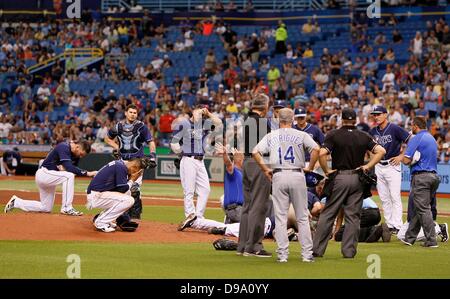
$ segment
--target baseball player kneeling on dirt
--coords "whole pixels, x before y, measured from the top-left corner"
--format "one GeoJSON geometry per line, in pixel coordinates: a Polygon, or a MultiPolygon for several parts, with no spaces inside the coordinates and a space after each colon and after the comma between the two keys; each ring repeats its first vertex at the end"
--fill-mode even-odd
{"type": "Polygon", "coordinates": [[[114,232],[117,226],[126,231],[134,231],[137,227],[137,222],[125,221],[120,217],[136,202],[132,196],[133,189],[135,189],[137,184],[136,181],[141,176],[143,171],[146,167],[145,158],[134,158],[127,161],[119,160],[113,161],[103,167],[97,174],[88,186],[87,193],[87,209],[98,208],[105,209],[101,213],[94,218],[94,225],[97,230],[104,232],[114,232]]]}

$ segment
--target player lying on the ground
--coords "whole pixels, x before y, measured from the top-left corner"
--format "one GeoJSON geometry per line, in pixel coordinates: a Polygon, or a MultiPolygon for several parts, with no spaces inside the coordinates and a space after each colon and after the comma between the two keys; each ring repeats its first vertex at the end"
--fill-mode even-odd
{"type": "MultiPolygon", "coordinates": [[[[448,224],[446,223],[438,224],[436,221],[437,217],[436,196],[434,195],[431,201],[431,209],[433,221],[435,222],[435,229],[436,237],[440,238],[441,242],[448,242],[448,224]]],[[[407,222],[403,224],[398,233],[397,236],[398,239],[404,239],[407,230],[409,226],[409,222],[413,216],[414,206],[413,198],[411,192],[408,199],[408,205],[407,222]]],[[[423,228],[421,227],[417,237],[417,241],[425,241],[425,236],[423,232],[423,228]]]]}
{"type": "Polygon", "coordinates": [[[116,219],[127,211],[133,205],[135,201],[131,194],[131,190],[136,183],[145,168],[145,158],[133,158],[127,161],[119,160],[113,161],[104,166],[93,179],[89,185],[87,191],[87,209],[98,208],[104,209],[101,213],[94,218],[94,225],[97,230],[108,233],[116,231],[116,226],[120,223],[115,223],[116,219]]]}
{"type": "Polygon", "coordinates": [[[86,171],[74,166],[72,161],[77,160],[89,154],[91,149],[90,144],[86,141],[81,141],[77,142],[72,141],[68,142],[61,142],[49,153],[36,173],[35,176],[36,183],[39,189],[40,197],[40,201],[25,200],[13,195],[5,207],[4,212],[6,213],[15,208],[28,212],[51,212],[54,205],[56,185],[62,185],[62,199],[61,214],[73,216],[81,216],[83,213],[74,209],[72,205],[74,194],[74,187],[75,175],[92,177],[98,172],[94,171],[86,171]]]}

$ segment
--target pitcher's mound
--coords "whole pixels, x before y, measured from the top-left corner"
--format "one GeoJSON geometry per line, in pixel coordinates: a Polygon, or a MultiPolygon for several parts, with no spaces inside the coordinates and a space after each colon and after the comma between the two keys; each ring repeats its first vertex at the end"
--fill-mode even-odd
{"type": "Polygon", "coordinates": [[[196,231],[188,229],[182,232],[177,231],[177,224],[169,224],[151,221],[141,221],[139,227],[136,232],[122,232],[119,228],[116,232],[106,233],[96,231],[92,223],[93,216],[89,215],[80,216],[80,217],[55,214],[31,213],[16,212],[16,213],[0,214],[0,240],[52,240],[81,241],[137,243],[177,243],[212,242],[219,236],[209,235],[205,232],[196,231]]]}

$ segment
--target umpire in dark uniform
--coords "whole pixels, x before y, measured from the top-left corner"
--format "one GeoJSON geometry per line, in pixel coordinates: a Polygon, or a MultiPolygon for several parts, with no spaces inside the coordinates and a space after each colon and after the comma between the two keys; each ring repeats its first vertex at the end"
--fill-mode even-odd
{"type": "Polygon", "coordinates": [[[273,255],[264,250],[262,242],[264,235],[264,227],[266,214],[269,208],[269,199],[271,188],[271,183],[261,170],[258,165],[252,157],[252,153],[253,149],[259,142],[270,130],[269,124],[265,117],[268,111],[269,99],[265,94],[259,94],[252,100],[252,109],[249,113],[243,127],[244,132],[244,151],[243,176],[244,202],[242,210],[239,234],[239,239],[237,251],[237,255],[265,257],[270,257],[273,255]]]}
{"type": "Polygon", "coordinates": [[[384,148],[376,143],[370,135],[365,132],[358,130],[355,125],[356,119],[356,114],[354,110],[346,108],[342,111],[342,128],[330,131],[325,137],[324,144],[320,151],[320,164],[324,172],[330,180],[325,189],[329,188],[328,196],[325,207],[320,216],[315,236],[313,242],[313,255],[320,258],[324,255],[330,236],[335,219],[340,209],[344,209],[346,228],[342,237],[341,250],[344,258],[352,258],[356,255],[358,239],[360,227],[360,216],[362,207],[364,188],[360,181],[360,176],[362,172],[367,172],[375,166],[381,159],[385,153],[384,148]],[[364,165],[364,159],[366,151],[370,151],[374,154],[368,163],[364,165]],[[327,162],[327,155],[331,153],[332,161],[332,170],[329,169],[327,162]]]}

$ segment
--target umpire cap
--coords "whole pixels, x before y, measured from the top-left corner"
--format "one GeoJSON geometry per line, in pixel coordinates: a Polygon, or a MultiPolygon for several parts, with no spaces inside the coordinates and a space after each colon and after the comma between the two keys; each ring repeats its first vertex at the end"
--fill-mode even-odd
{"type": "Polygon", "coordinates": [[[306,172],[305,174],[305,178],[307,187],[314,187],[318,185],[324,178],[325,177],[315,172],[306,172]]]}

